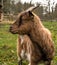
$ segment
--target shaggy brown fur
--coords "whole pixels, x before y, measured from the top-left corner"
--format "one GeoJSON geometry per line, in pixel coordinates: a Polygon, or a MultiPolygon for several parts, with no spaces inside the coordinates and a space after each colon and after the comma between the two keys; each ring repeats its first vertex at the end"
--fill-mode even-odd
{"type": "Polygon", "coordinates": [[[22,40],[19,36],[17,45],[18,46],[17,49],[18,54],[16,55],[20,56],[18,58],[19,61],[22,59],[28,60],[31,65],[31,60],[34,64],[33,65],[38,63],[39,61],[43,61],[42,58],[42,54],[41,54],[39,49],[36,43],[32,43],[29,37],[30,36],[25,35],[23,36],[23,40],[22,44],[20,40],[22,40]],[[24,50],[23,57],[21,54],[23,49],[23,52],[24,50]],[[28,57],[28,53],[30,56],[30,60],[28,57]]]}
{"type": "MultiPolygon", "coordinates": [[[[43,26],[43,24],[41,23],[40,18],[36,15],[33,13],[29,11],[29,12],[23,13],[19,16],[18,20],[11,26],[10,31],[15,34],[20,34],[20,35],[23,35],[26,34],[27,36],[29,36],[30,39],[31,39],[31,41],[34,46],[36,45],[37,46],[37,49],[35,49],[35,51],[33,52],[33,55],[36,50],[39,50],[40,52],[39,52],[40,56],[39,57],[41,60],[43,60],[43,61],[48,61],[46,65],[50,65],[51,63],[50,63],[53,58],[54,55],[54,46],[53,46],[53,41],[52,40],[51,34],[49,30],[43,26]],[[42,56],[40,57],[40,56],[42,56]]],[[[34,56],[36,58],[36,55],[34,56]]],[[[32,48],[31,51],[33,48],[32,48]]],[[[39,59],[37,58],[37,59],[39,59]]],[[[36,60],[34,59],[34,60],[36,60]]],[[[30,44],[30,43],[29,43],[30,44]]],[[[36,48],[36,47],[35,48],[36,48]]],[[[38,53],[38,52],[37,52],[38,53]]],[[[36,53],[35,53],[36,54],[36,53]]],[[[39,61],[38,61],[39,62],[39,61]]],[[[33,63],[34,63],[34,62],[33,63]]],[[[32,64],[31,65],[32,65],[32,64]]]]}

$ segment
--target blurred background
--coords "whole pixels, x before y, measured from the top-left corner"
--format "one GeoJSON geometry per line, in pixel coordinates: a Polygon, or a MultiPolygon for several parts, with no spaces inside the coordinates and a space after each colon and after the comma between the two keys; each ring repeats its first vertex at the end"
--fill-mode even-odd
{"type": "Polygon", "coordinates": [[[36,8],[34,12],[42,19],[40,20],[45,20],[43,21],[48,20],[53,21],[57,21],[57,1],[55,0],[0,0],[0,21],[1,19],[5,21],[6,20],[15,20],[17,14],[21,12],[22,11],[23,11],[28,8],[32,6],[35,6],[36,4],[36,6],[40,4],[41,6],[40,5],[37,9],[36,8]]]}
{"type": "MultiPolygon", "coordinates": [[[[18,64],[17,55],[16,47],[17,45],[17,41],[18,35],[14,35],[9,32],[9,28],[12,23],[16,20],[18,14],[22,11],[23,11],[28,8],[32,6],[33,6],[42,5],[40,6],[33,11],[39,16],[42,21],[43,25],[50,30],[52,34],[52,38],[54,42],[55,51],[55,55],[53,61],[52,59],[52,64],[50,65],[57,65],[57,0],[0,0],[0,65],[17,65],[18,64]]],[[[24,65],[28,65],[28,62],[24,61],[23,64],[24,65]]],[[[45,65],[43,64],[38,64],[41,65],[45,65]]]]}

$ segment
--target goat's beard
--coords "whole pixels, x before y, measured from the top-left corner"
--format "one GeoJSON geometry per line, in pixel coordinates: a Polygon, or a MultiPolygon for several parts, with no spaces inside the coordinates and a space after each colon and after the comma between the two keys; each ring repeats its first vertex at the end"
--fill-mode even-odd
{"type": "Polygon", "coordinates": [[[25,35],[19,35],[21,40],[21,45],[23,42],[23,36],[25,35]]]}

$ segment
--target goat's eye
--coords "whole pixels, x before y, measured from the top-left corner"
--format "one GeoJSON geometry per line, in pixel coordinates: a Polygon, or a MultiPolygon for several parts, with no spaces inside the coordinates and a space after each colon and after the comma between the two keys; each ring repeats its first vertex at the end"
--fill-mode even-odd
{"type": "Polygon", "coordinates": [[[23,23],[22,22],[20,19],[19,23],[18,27],[19,26],[23,23]]]}
{"type": "Polygon", "coordinates": [[[22,23],[22,18],[21,16],[18,24],[18,28],[22,23]]]}

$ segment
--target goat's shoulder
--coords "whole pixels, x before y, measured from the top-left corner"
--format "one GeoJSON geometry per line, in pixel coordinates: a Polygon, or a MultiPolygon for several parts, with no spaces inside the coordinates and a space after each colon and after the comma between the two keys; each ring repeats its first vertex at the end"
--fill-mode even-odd
{"type": "Polygon", "coordinates": [[[41,28],[42,32],[43,33],[47,35],[51,36],[51,34],[50,30],[44,27],[45,28],[41,28]]]}
{"type": "Polygon", "coordinates": [[[49,29],[45,28],[45,32],[50,35],[51,35],[51,33],[49,29]]]}

